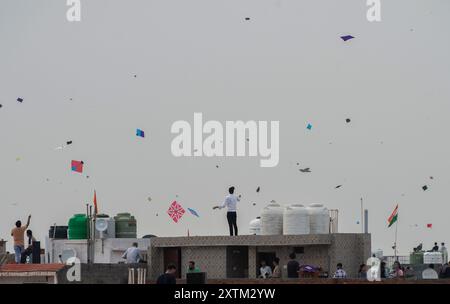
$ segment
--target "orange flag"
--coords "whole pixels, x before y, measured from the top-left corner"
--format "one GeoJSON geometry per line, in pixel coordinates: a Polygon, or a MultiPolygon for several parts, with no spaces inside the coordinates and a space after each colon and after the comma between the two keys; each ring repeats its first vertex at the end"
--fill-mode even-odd
{"type": "Polygon", "coordinates": [[[94,210],[96,216],[98,213],[97,200],[96,196],[96,192],[94,189],[94,201],[93,199],[94,206],[94,210]]]}

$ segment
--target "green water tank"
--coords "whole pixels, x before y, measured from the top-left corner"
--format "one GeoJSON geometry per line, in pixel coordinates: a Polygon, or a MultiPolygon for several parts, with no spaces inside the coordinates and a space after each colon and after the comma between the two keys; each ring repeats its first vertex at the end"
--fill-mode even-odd
{"type": "Polygon", "coordinates": [[[135,217],[133,216],[129,213],[120,213],[114,217],[115,223],[115,230],[116,238],[137,238],[137,223],[135,217]]]}
{"type": "Polygon", "coordinates": [[[415,265],[419,265],[424,263],[424,252],[422,251],[418,251],[420,252],[414,252],[410,253],[410,264],[415,265]]]}
{"type": "Polygon", "coordinates": [[[83,239],[87,239],[88,233],[88,220],[85,214],[76,214],[71,218],[70,218],[68,226],[68,239],[70,240],[83,239]]]}

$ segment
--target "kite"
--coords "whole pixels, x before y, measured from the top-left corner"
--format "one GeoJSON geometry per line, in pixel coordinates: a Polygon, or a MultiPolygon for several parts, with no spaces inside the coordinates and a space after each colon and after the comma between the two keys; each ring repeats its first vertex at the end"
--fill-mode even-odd
{"type": "Polygon", "coordinates": [[[304,173],[310,173],[310,171],[311,173],[310,168],[303,168],[305,169],[300,169],[298,170],[304,173]]]}
{"type": "Polygon", "coordinates": [[[190,208],[186,208],[190,211],[191,214],[197,217],[199,217],[198,212],[197,214],[196,210],[190,208]]]}
{"type": "Polygon", "coordinates": [[[425,185],[422,187],[423,191],[425,191],[429,188],[427,187],[429,186],[425,185]]]}
{"type": "Polygon", "coordinates": [[[72,141],[67,141],[66,143],[67,145],[71,145],[72,143],[72,141]]]}
{"type": "Polygon", "coordinates": [[[23,102],[23,98],[19,98],[21,97],[17,98],[17,101],[21,103],[23,102]]]}
{"type": "Polygon", "coordinates": [[[218,164],[217,166],[216,164],[216,168],[219,168],[218,164]]]}
{"type": "Polygon", "coordinates": [[[147,199],[150,203],[152,199],[153,198],[149,197],[147,199]]]}
{"type": "Polygon", "coordinates": [[[139,129],[137,129],[136,132],[136,136],[143,137],[144,139],[145,135],[145,134],[143,130],[139,129]]]}
{"type": "Polygon", "coordinates": [[[0,108],[2,108],[2,104],[0,104],[0,108]]]}
{"type": "Polygon", "coordinates": [[[346,120],[346,123],[350,123],[351,121],[350,117],[349,119],[348,117],[346,120]]]}
{"type": "Polygon", "coordinates": [[[246,17],[245,20],[248,21],[251,19],[248,17],[246,17]]]}
{"type": "Polygon", "coordinates": [[[253,203],[253,206],[256,206],[256,203],[253,203]]]}
{"type": "Polygon", "coordinates": [[[258,185],[258,189],[257,187],[256,191],[258,194],[260,191],[260,187],[258,185]]]}
{"type": "Polygon", "coordinates": [[[172,219],[175,223],[179,223],[178,222],[181,218],[184,215],[185,211],[182,206],[175,201],[170,205],[170,206],[168,210],[167,211],[168,214],[172,219]]]}
{"type": "Polygon", "coordinates": [[[81,173],[83,172],[83,167],[84,163],[85,162],[81,161],[72,160],[71,163],[71,170],[76,172],[81,173]]]}
{"type": "Polygon", "coordinates": [[[312,128],[312,125],[309,123],[308,123],[306,128],[309,130],[313,129],[312,128]]]}
{"type": "Polygon", "coordinates": [[[427,224],[427,228],[432,228],[432,224],[427,224]]]}
{"type": "Polygon", "coordinates": [[[434,177],[432,176],[430,176],[430,179],[434,179],[434,177]]]}
{"type": "Polygon", "coordinates": [[[341,36],[340,38],[345,42],[351,39],[356,38],[350,35],[345,35],[347,36],[341,36]]]}
{"type": "Polygon", "coordinates": [[[343,186],[341,185],[339,185],[334,188],[337,189],[343,186]]]}

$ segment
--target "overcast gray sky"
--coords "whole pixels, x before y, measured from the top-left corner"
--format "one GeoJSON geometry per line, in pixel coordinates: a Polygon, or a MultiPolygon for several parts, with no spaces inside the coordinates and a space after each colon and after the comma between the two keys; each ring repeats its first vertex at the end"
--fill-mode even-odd
{"type": "Polygon", "coordinates": [[[436,241],[448,241],[449,222],[450,148],[448,133],[450,125],[450,2],[445,0],[408,0],[382,1],[382,22],[367,22],[365,1],[285,0],[126,0],[82,0],[82,22],[67,22],[65,1],[37,0],[2,0],[0,6],[0,167],[0,237],[10,241],[10,230],[18,218],[25,221],[28,214],[33,214],[31,229],[43,240],[53,222],[63,226],[74,213],[83,213],[96,188],[100,211],[111,215],[128,211],[138,218],[138,235],[151,234],[162,236],[195,235],[227,234],[225,211],[213,211],[211,207],[224,199],[228,186],[235,185],[243,198],[239,205],[238,222],[241,233],[248,233],[248,221],[259,215],[261,208],[273,199],[283,204],[320,202],[339,211],[339,232],[360,232],[360,197],[369,210],[373,249],[381,248],[390,255],[395,231],[387,228],[387,217],[399,203],[399,250],[403,254],[422,241],[427,249],[436,241]],[[280,120],[280,164],[274,168],[260,168],[258,158],[176,158],[172,156],[170,127],[175,120],[193,121],[193,112],[202,112],[205,120],[280,120]],[[165,212],[173,199],[199,212],[200,219],[187,214],[175,225],[165,212]],[[85,174],[70,172],[71,159],[85,161],[85,174]],[[74,143],[62,152],[53,149],[69,139],[74,143]],[[135,137],[136,127],[146,131],[145,139],[135,137]],[[297,163],[302,167],[311,167],[312,173],[299,173],[297,163]],[[338,37],[348,34],[357,37],[345,43],[338,37]],[[305,129],[307,123],[314,125],[311,131],[305,129]],[[16,102],[17,97],[25,98],[23,103],[16,102]]]}

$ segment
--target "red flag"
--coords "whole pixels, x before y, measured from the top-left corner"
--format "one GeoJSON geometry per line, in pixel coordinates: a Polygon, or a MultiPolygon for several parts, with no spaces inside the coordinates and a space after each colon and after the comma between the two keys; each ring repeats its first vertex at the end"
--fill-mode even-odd
{"type": "Polygon", "coordinates": [[[97,200],[96,196],[96,192],[94,189],[94,197],[93,201],[94,205],[94,210],[96,216],[98,213],[97,200]]]}
{"type": "Polygon", "coordinates": [[[432,224],[427,224],[427,228],[432,228],[432,224]]]}

